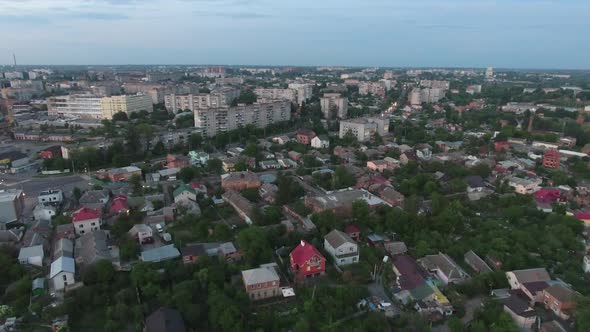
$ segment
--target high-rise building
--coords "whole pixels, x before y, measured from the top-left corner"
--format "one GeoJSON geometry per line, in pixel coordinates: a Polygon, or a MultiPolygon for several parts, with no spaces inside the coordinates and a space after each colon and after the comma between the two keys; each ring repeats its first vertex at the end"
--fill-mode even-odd
{"type": "Polygon", "coordinates": [[[287,86],[291,89],[292,89],[296,90],[297,99],[297,103],[300,105],[312,98],[313,92],[313,85],[308,83],[291,83],[287,86]]]}
{"type": "Polygon", "coordinates": [[[421,100],[421,92],[419,88],[414,88],[410,93],[409,98],[411,106],[412,105],[421,105],[422,101],[421,100]]]}
{"type": "Polygon", "coordinates": [[[69,95],[67,96],[61,96],[51,97],[47,99],[48,111],[48,115],[74,117],[90,119],[111,119],[114,114],[118,112],[124,112],[129,115],[129,114],[143,110],[150,112],[154,111],[150,96],[140,95],[129,95],[106,97],[100,97],[93,95],[69,95]]]}
{"type": "Polygon", "coordinates": [[[348,105],[348,100],[346,97],[342,97],[340,93],[325,93],[323,97],[320,100],[321,105],[321,109],[325,119],[332,119],[336,117],[340,119],[344,119],[347,117],[348,105]]]}
{"type": "Polygon", "coordinates": [[[359,94],[362,95],[366,95],[370,93],[370,94],[382,97],[384,97],[386,93],[387,89],[385,82],[381,81],[377,82],[361,82],[359,85],[359,94]]]}
{"type": "Polygon", "coordinates": [[[113,115],[119,112],[123,112],[129,115],[136,112],[142,111],[153,112],[153,106],[151,97],[146,95],[122,95],[120,96],[103,97],[101,100],[101,107],[103,115],[102,119],[112,119],[113,115]]]}
{"type": "Polygon", "coordinates": [[[194,112],[195,110],[200,109],[216,108],[230,106],[233,100],[239,96],[239,90],[230,88],[215,89],[212,93],[202,93],[182,95],[169,94],[164,97],[164,102],[166,109],[170,112],[176,112],[180,110],[189,110],[194,112]]]}
{"type": "Polygon", "coordinates": [[[492,67],[488,67],[485,72],[485,77],[488,78],[493,78],[494,74],[494,71],[492,67]]]}
{"type": "Polygon", "coordinates": [[[201,129],[202,134],[209,137],[215,136],[219,133],[237,129],[244,126],[251,124],[259,128],[263,128],[274,123],[290,120],[291,112],[291,103],[287,100],[280,100],[270,101],[263,100],[250,105],[242,104],[231,107],[226,106],[213,108],[199,109],[194,110],[195,127],[201,129]]]}
{"type": "Polygon", "coordinates": [[[288,100],[292,102],[297,102],[297,91],[293,89],[266,88],[257,88],[253,91],[259,98],[270,99],[275,99],[282,100],[280,99],[288,100]]]}
{"type": "Polygon", "coordinates": [[[340,121],[339,137],[343,138],[349,133],[355,136],[360,143],[369,139],[377,133],[381,135],[386,135],[389,131],[389,119],[385,118],[371,117],[373,118],[357,118],[344,121],[340,121]]]}

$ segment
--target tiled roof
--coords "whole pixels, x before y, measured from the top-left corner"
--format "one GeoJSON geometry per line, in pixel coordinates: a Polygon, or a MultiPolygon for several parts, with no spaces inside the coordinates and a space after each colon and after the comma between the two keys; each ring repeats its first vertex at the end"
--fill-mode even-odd
{"type": "Polygon", "coordinates": [[[316,255],[325,260],[325,259],[321,254],[314,246],[303,240],[301,240],[301,243],[292,251],[290,255],[294,263],[298,265],[304,265],[306,261],[308,261],[312,257],[316,255]]]}
{"type": "Polygon", "coordinates": [[[96,210],[85,207],[82,207],[74,212],[72,216],[73,223],[74,222],[79,222],[94,219],[98,219],[100,216],[100,212],[96,210]]]}

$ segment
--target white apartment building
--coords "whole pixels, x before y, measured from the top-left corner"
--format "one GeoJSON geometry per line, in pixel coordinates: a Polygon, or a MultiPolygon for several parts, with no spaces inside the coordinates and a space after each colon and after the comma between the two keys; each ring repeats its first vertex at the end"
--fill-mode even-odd
{"type": "Polygon", "coordinates": [[[291,114],[291,103],[287,100],[280,100],[278,101],[272,101],[255,103],[250,105],[241,104],[234,107],[223,107],[203,109],[197,109],[194,111],[195,127],[200,129],[204,136],[212,137],[221,132],[230,131],[249,124],[252,124],[259,128],[263,128],[274,123],[290,120],[291,114]]]}
{"type": "Polygon", "coordinates": [[[201,94],[178,95],[174,94],[170,94],[165,96],[165,105],[166,109],[170,112],[176,112],[180,110],[190,110],[194,112],[195,110],[200,109],[216,108],[226,106],[229,104],[225,104],[223,96],[217,94],[199,93],[201,94]]]}
{"type": "Polygon", "coordinates": [[[325,93],[323,97],[321,97],[320,101],[321,105],[321,109],[325,119],[330,119],[334,118],[334,116],[340,119],[344,119],[347,117],[348,105],[348,100],[346,97],[342,97],[340,93],[325,93]]]}
{"type": "Polygon", "coordinates": [[[414,88],[410,93],[409,99],[411,105],[420,105],[423,103],[435,103],[443,99],[446,95],[445,90],[440,88],[424,88],[422,89],[418,88],[414,88]]]}
{"type": "Polygon", "coordinates": [[[435,88],[439,89],[448,90],[450,89],[450,83],[449,81],[431,80],[421,80],[420,83],[421,87],[428,88],[435,88]]]}
{"type": "Polygon", "coordinates": [[[296,91],[297,98],[297,102],[300,106],[303,102],[305,102],[312,98],[313,94],[313,84],[305,83],[291,83],[287,86],[291,89],[297,90],[296,91]]]}
{"type": "Polygon", "coordinates": [[[385,82],[381,81],[377,82],[361,82],[359,85],[359,94],[361,95],[365,95],[372,94],[377,96],[384,97],[386,93],[387,89],[385,82]]]}
{"type": "Polygon", "coordinates": [[[359,142],[365,141],[371,138],[375,133],[379,133],[381,136],[386,135],[389,131],[389,120],[386,118],[358,118],[345,121],[340,121],[339,137],[344,138],[346,134],[350,132],[356,137],[359,142]]]}
{"type": "Polygon", "coordinates": [[[101,104],[101,98],[93,95],[69,95],[67,96],[61,96],[49,97],[47,100],[48,114],[56,116],[66,116],[90,119],[102,119],[103,115],[101,104]]]}
{"type": "Polygon", "coordinates": [[[268,99],[283,100],[283,99],[288,100],[292,102],[297,102],[297,94],[296,90],[290,89],[268,88],[254,88],[254,93],[260,98],[268,99]]]}
{"type": "Polygon", "coordinates": [[[67,96],[61,96],[51,97],[47,99],[48,111],[49,115],[72,117],[91,119],[111,119],[113,114],[120,112],[124,112],[129,114],[143,110],[150,112],[154,111],[150,96],[141,95],[127,95],[107,97],[100,97],[92,95],[69,95],[67,96]]]}

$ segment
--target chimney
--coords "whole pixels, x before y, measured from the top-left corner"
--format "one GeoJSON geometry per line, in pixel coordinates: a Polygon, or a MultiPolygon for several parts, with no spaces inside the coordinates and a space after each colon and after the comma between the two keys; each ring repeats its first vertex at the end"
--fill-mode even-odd
{"type": "Polygon", "coordinates": [[[305,241],[303,240],[302,241],[301,239],[300,244],[303,248],[305,245],[305,241]]]}

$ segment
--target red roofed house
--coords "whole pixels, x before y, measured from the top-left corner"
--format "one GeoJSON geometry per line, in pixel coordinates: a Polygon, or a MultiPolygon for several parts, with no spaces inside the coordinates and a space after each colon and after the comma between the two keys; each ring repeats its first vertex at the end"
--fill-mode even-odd
{"type": "Polygon", "coordinates": [[[546,151],[543,157],[543,166],[547,168],[554,169],[558,169],[560,164],[560,156],[559,151],[553,149],[551,150],[546,151]]]}
{"type": "Polygon", "coordinates": [[[128,203],[128,199],[125,195],[121,195],[119,194],[114,197],[111,203],[109,211],[112,214],[118,214],[122,212],[127,212],[129,208],[128,203]]]}
{"type": "Polygon", "coordinates": [[[325,264],[326,260],[316,248],[312,245],[303,240],[290,254],[290,263],[295,282],[304,282],[306,279],[323,275],[325,271],[325,264]]]}
{"type": "Polygon", "coordinates": [[[506,141],[499,141],[494,143],[495,149],[496,152],[500,152],[503,150],[504,150],[508,151],[510,147],[510,142],[506,141]]]}
{"type": "Polygon", "coordinates": [[[345,233],[353,239],[354,241],[359,242],[360,240],[360,236],[361,232],[359,228],[356,225],[352,224],[348,224],[345,228],[345,233]]]}
{"type": "Polygon", "coordinates": [[[170,168],[182,168],[189,167],[190,165],[190,159],[187,157],[182,155],[178,155],[178,156],[172,154],[168,154],[166,159],[167,161],[167,167],[170,168]]]}
{"type": "Polygon", "coordinates": [[[537,202],[542,203],[547,203],[549,204],[554,203],[560,201],[564,201],[564,200],[559,189],[544,188],[534,193],[535,198],[537,202]]]}
{"type": "Polygon", "coordinates": [[[582,221],[586,226],[590,226],[590,212],[576,212],[575,214],[574,212],[574,217],[582,221]]]}
{"type": "Polygon", "coordinates": [[[297,140],[300,144],[308,145],[310,144],[312,139],[316,136],[315,132],[309,129],[305,128],[300,128],[302,129],[299,129],[296,136],[297,140]]]}
{"type": "Polygon", "coordinates": [[[100,211],[86,207],[82,207],[74,212],[72,215],[72,222],[73,222],[76,235],[83,235],[99,229],[101,224],[101,215],[100,211]]]}

